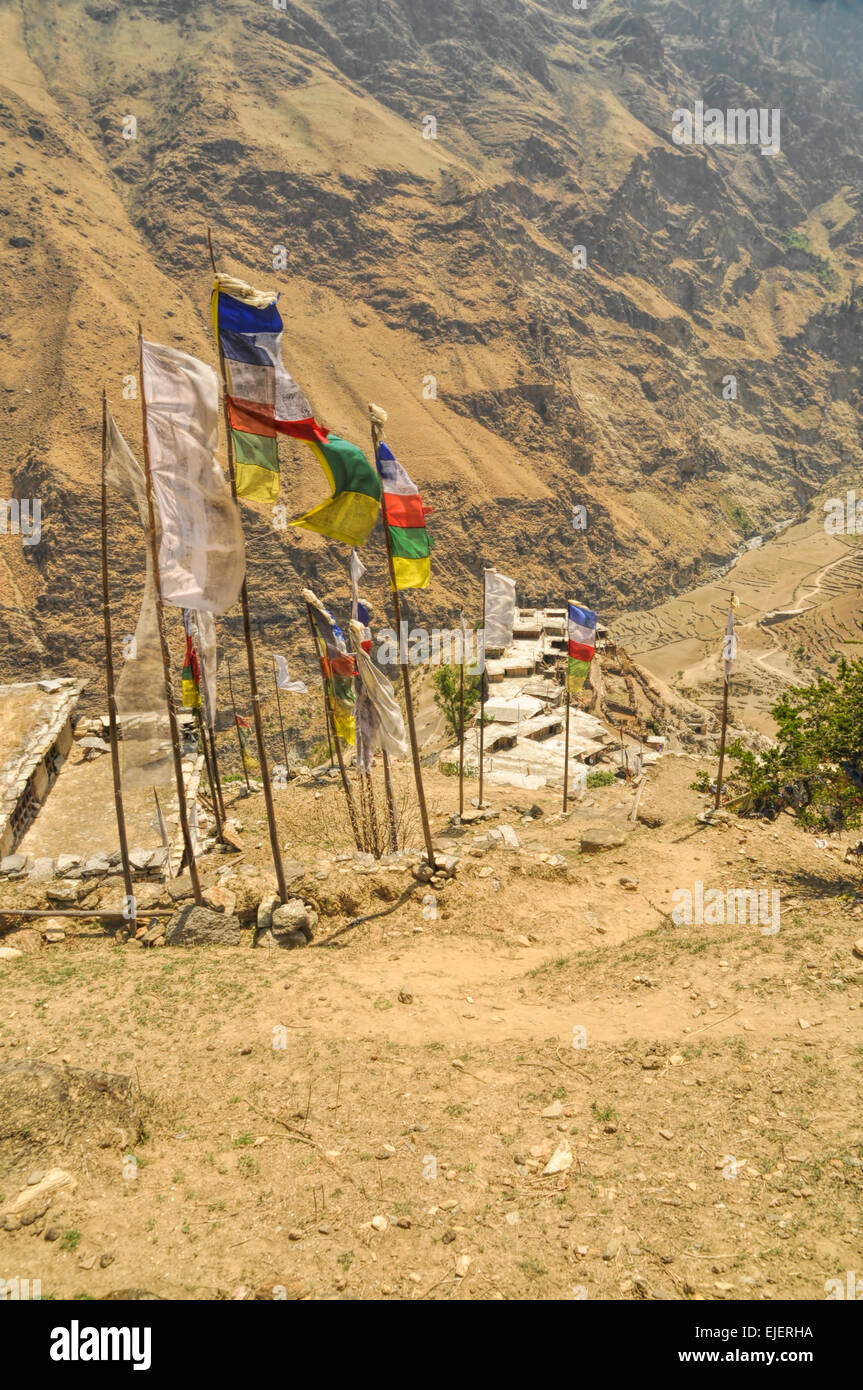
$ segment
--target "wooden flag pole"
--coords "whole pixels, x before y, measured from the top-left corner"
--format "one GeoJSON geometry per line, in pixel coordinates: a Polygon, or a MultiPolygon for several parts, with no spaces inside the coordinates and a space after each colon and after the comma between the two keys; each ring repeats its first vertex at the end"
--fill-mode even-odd
{"type": "Polygon", "coordinates": [[[281,704],[275,655],[273,655],[273,660],[274,682],[276,691],[278,711],[282,742],[285,762],[286,776],[288,771],[288,756],[281,704]]]}
{"type": "MultiPolygon", "coordinates": [[[[421,767],[407,661],[400,662],[414,773],[428,862],[432,869],[436,867],[430,827],[422,779],[421,767]]],[[[381,506],[383,527],[386,544],[389,574],[393,598],[399,654],[403,655],[401,608],[395,574],[391,538],[387,519],[386,496],[382,486],[381,506]]],[[[379,445],[382,434],[382,425],[370,411],[372,440],[377,471],[380,477],[380,460],[379,445]]]]}
{"type": "Polygon", "coordinates": [[[341,779],[347,802],[351,825],[357,847],[361,853],[364,848],[359,827],[354,800],[346,770],[339,736],[335,727],[333,713],[330,707],[327,690],[327,677],[310,604],[306,601],[307,614],[315,651],[320,663],[328,725],[332,722],[332,731],[341,779]]]}
{"type": "Polygon", "coordinates": [[[384,780],[388,817],[390,849],[392,853],[398,852],[398,824],[395,794],[392,776],[392,771],[389,756],[385,749],[382,749],[382,755],[384,780]]]}
{"type": "Polygon", "coordinates": [[[219,826],[219,838],[222,839],[222,828],[226,819],[225,808],[217,757],[215,730],[216,710],[208,711],[207,689],[212,693],[212,687],[208,687],[201,651],[197,649],[204,687],[200,711],[202,720],[201,729],[202,740],[206,737],[212,769],[213,783],[211,788],[218,799],[219,814],[216,818],[219,826]],[[212,725],[207,716],[212,714],[212,725]]]}
{"type": "Polygon", "coordinates": [[[324,703],[325,723],[329,753],[330,768],[334,765],[335,758],[331,733],[330,730],[330,713],[327,701],[326,687],[324,690],[324,703]]]}
{"type": "Polygon", "coordinates": [[[563,806],[563,811],[567,811],[568,799],[569,748],[570,744],[570,705],[571,701],[568,676],[568,671],[565,680],[566,695],[565,700],[565,738],[564,761],[563,806]]]}
{"type": "Polygon", "coordinates": [[[134,922],[136,916],[121,782],[112,642],[112,630],[109,597],[107,532],[107,489],[106,476],[108,445],[106,392],[103,387],[102,396],[101,516],[101,576],[108,704],[109,730],[114,797],[124,884],[130,920],[134,922]]]}
{"type": "Polygon", "coordinates": [[[156,616],[162,656],[165,695],[169,719],[179,812],[186,861],[188,865],[194,898],[197,905],[204,905],[197,866],[193,848],[187,808],[178,723],[175,708],[169,649],[165,629],[160,570],[158,552],[148,434],[147,407],[143,371],[143,339],[140,322],[138,328],[139,388],[141,397],[144,463],[149,525],[149,537],[154,577],[156,616]]]}
{"type": "Polygon", "coordinates": [[[210,751],[207,740],[203,717],[199,706],[195,709],[196,722],[201,743],[205,764],[214,818],[216,823],[217,838],[222,842],[222,823],[211,762],[210,751]]]}
{"type": "Polygon", "coordinates": [[[719,763],[714,810],[720,809],[725,751],[728,713],[729,677],[724,676],[724,688],[719,763]]]}
{"type": "Polygon", "coordinates": [[[359,766],[363,756],[363,743],[361,734],[357,730],[356,739],[356,762],[357,784],[359,795],[359,807],[361,826],[362,847],[365,852],[371,852],[371,843],[370,826],[367,802],[367,790],[366,779],[359,766]]]}
{"type": "Polygon", "coordinates": [[[462,642],[461,649],[459,699],[460,708],[459,725],[459,816],[463,816],[464,806],[464,746],[465,726],[464,703],[465,663],[465,629],[464,618],[462,614],[461,627],[462,642]]]}
{"type": "Polygon", "coordinates": [[[236,705],[233,691],[230,664],[229,660],[226,664],[227,668],[229,684],[229,691],[234,719],[234,723],[240,755],[241,763],[245,779],[247,791],[251,791],[250,782],[246,765],[245,751],[243,746],[243,742],[237,715],[236,705]]]}
{"type": "MultiPolygon", "coordinates": [[[[479,737],[479,791],[478,798],[480,811],[483,805],[484,769],[484,747],[485,701],[487,680],[484,669],[481,678],[480,718],[479,737]]],[[[482,629],[483,633],[483,641],[484,665],[485,659],[486,596],[485,567],[483,573],[482,629]]]]}
{"type": "Polygon", "coordinates": [[[373,782],[370,773],[360,773],[361,781],[365,788],[366,815],[368,820],[370,849],[376,858],[380,858],[382,851],[374,794],[373,782]]]}
{"type": "Polygon", "coordinates": [[[223,826],[226,819],[226,815],[221,780],[218,763],[215,730],[214,726],[210,731],[210,746],[216,791],[218,796],[221,818],[223,826]]]}
{"type": "Polygon", "coordinates": [[[161,809],[157,789],[152,787],[156,807],[157,817],[157,827],[162,835],[163,843],[163,847],[165,850],[165,880],[170,879],[170,840],[164,816],[161,809]]]}
{"type": "MultiPolygon", "coordinates": [[[[275,809],[264,737],[251,628],[247,581],[244,575],[241,591],[243,625],[252,702],[253,715],[263,786],[271,849],[277,879],[279,896],[283,904],[287,899],[287,889],[275,816],[275,809]]],[[[229,414],[227,379],[224,354],[216,333],[222,385],[222,397],[225,426],[228,467],[232,494],[236,500],[237,495],[231,426],[229,414]]],[[[210,227],[207,227],[207,238],[213,274],[217,274],[210,227]]]]}

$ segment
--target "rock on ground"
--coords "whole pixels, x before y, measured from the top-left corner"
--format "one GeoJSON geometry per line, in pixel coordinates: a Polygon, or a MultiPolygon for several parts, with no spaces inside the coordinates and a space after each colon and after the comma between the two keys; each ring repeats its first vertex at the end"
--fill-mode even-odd
{"type": "Polygon", "coordinates": [[[215,912],[205,907],[191,905],[183,908],[170,919],[166,932],[166,944],[171,946],[224,945],[241,945],[242,933],[240,921],[236,915],[229,915],[224,912],[215,912]]]}
{"type": "Polygon", "coordinates": [[[606,827],[594,827],[585,830],[580,837],[580,848],[583,853],[593,853],[623,846],[626,838],[623,832],[606,827]]]}

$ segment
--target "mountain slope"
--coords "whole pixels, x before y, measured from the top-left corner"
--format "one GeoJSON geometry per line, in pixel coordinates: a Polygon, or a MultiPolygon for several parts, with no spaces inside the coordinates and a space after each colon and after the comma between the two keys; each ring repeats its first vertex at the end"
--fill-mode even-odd
{"type": "MultiPolygon", "coordinates": [[[[139,405],[122,399],[123,377],[135,371],[135,328],[213,361],[205,225],[211,223],[220,265],[282,293],[286,360],[329,427],[365,444],[369,398],[389,409],[389,440],[435,509],[434,586],[412,609],[437,622],[477,610],[482,563],[515,572],[524,600],[583,595],[610,616],[684,588],[734,551],[743,537],[794,513],[859,451],[861,304],[850,291],[863,259],[857,124],[863,99],[863,17],[861,6],[734,0],[718,15],[693,4],[641,0],[632,8],[599,0],[580,13],[548,0],[332,3],[146,3],[129,9],[109,0],[30,6],[10,0],[0,10],[4,60],[0,101],[8,174],[0,223],[5,244],[2,496],[41,497],[44,533],[38,546],[0,537],[0,673],[90,669],[99,651],[97,543],[99,392],[103,383],[133,446],[140,442],[139,405]],[[696,103],[782,109],[782,152],[673,144],[672,112],[696,103]],[[572,529],[573,505],[588,507],[587,531],[572,529]],[[723,380],[734,375],[739,398],[723,400],[723,380]],[[586,247],[587,268],[574,268],[573,247],[586,247]],[[136,139],[122,137],[126,115],[137,119],[136,139]]],[[[286,530],[248,509],[250,587],[260,635],[268,644],[301,635],[298,591],[309,582],[337,602],[347,593],[345,548],[286,530]]],[[[294,515],[324,496],[324,482],[303,451],[283,446],[283,500],[294,515]]],[[[116,586],[130,624],[142,565],[139,539],[117,521],[116,586]]],[[[367,546],[370,587],[384,605],[380,533],[367,546]]]]}

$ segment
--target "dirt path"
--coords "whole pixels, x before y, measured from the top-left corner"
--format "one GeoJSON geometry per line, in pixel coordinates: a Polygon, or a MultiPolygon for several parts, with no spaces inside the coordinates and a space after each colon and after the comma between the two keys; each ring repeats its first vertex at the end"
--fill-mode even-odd
{"type": "MultiPolygon", "coordinates": [[[[667,757],[651,773],[642,804],[665,824],[626,828],[633,792],[618,785],[591,793],[592,806],[555,823],[556,799],[539,796],[545,817],[525,825],[500,790],[490,794],[521,840],[518,850],[473,847],[472,831],[460,843],[460,873],[427,915],[422,895],[340,937],[336,946],[288,953],[231,948],[145,950],[115,944],[89,929],[0,964],[0,1064],[28,1057],[130,1076],[140,1088],[142,1133],[118,1135],[101,1149],[73,1113],[64,1139],[0,1141],[0,1190],[8,1202],[35,1167],[61,1166],[75,1181],[33,1224],[0,1231],[0,1272],[41,1278],[46,1295],[91,1297],[136,1287],[170,1298],[337,1297],[417,1299],[568,1298],[817,1298],[856,1261],[863,1221],[863,1138],[858,1111],[862,967],[850,947],[863,928],[852,873],[789,821],[698,827],[695,759],[667,757]],[[779,889],[781,930],[765,937],[757,924],[675,925],[676,892],[703,887],[779,889]],[[624,827],[626,844],[593,857],[577,852],[582,829],[591,822],[624,827]],[[564,1155],[559,1173],[543,1173],[556,1151],[564,1155]]],[[[310,808],[283,802],[283,833],[329,900],[354,889],[351,868],[323,857],[310,808]]],[[[428,772],[437,834],[446,827],[455,783],[428,772]]],[[[243,802],[246,840],[254,845],[264,810],[255,797],[243,802]]],[[[381,875],[379,908],[392,902],[389,878],[381,875]]]]}

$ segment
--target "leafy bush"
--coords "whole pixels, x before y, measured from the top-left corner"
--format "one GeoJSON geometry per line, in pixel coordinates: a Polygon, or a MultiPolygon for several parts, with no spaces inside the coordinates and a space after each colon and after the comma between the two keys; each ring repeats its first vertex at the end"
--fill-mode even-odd
{"type": "MultiPolygon", "coordinates": [[[[433,672],[434,700],[441,710],[449,733],[453,740],[457,742],[460,737],[460,667],[447,665],[442,665],[433,672]]],[[[472,715],[481,698],[481,677],[465,674],[464,683],[464,719],[465,729],[470,724],[472,715]]]]}
{"type": "Polygon", "coordinates": [[[783,809],[791,809],[803,825],[834,831],[859,826],[863,812],[863,659],[852,662],[840,657],[836,680],[822,678],[809,686],[789,688],[771,712],[778,725],[776,746],[757,754],[736,743],[727,749],[736,766],[729,780],[730,793],[751,793],[751,809],[773,816],[783,809]]]}

